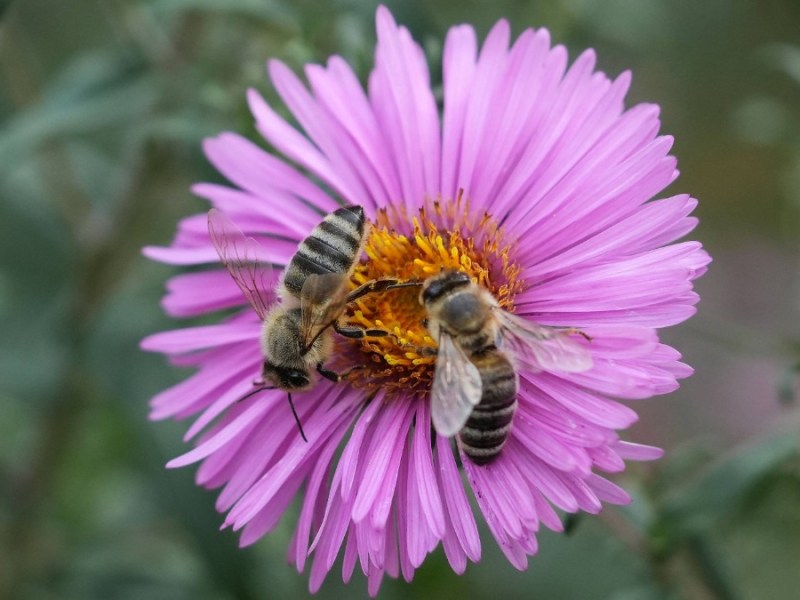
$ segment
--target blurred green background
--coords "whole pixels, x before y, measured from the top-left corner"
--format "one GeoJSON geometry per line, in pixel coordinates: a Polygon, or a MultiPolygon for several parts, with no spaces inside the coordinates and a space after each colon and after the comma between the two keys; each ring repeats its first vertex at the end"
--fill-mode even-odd
{"type": "MultiPolygon", "coordinates": [[[[217,532],[222,519],[213,509],[215,494],[194,488],[192,469],[165,472],[163,463],[180,452],[184,424],[147,421],[148,398],[185,376],[158,356],[139,352],[137,342],[146,334],[176,326],[158,308],[164,282],[176,270],[141,258],[140,245],[169,243],[178,218],[206,208],[187,191],[192,182],[219,179],[200,153],[201,139],[228,129],[256,138],[245,102],[245,88],[255,86],[273,98],[264,74],[265,59],[278,56],[295,69],[339,52],[364,76],[372,64],[375,1],[365,0],[27,0],[0,4],[0,408],[0,598],[45,599],[141,598],[246,599],[304,596],[308,580],[283,562],[293,518],[254,547],[241,552],[231,531],[217,532]]],[[[510,567],[484,529],[483,561],[455,577],[439,550],[421,567],[412,585],[386,579],[381,597],[592,599],[794,599],[800,592],[800,410],[796,400],[800,334],[798,243],[800,194],[800,4],[795,0],[627,0],[562,2],[390,1],[395,16],[426,47],[437,79],[442,39],[450,24],[472,22],[482,36],[499,16],[509,17],[515,32],[544,25],[575,56],[586,47],[597,48],[600,68],[613,76],[630,67],[635,72],[628,105],[645,100],[662,105],[663,132],[673,134],[682,175],[670,192],[690,192],[701,200],[696,238],[704,242],[716,261],[697,286],[703,298],[697,318],[663,335],[697,370],[677,394],[636,404],[642,419],[624,437],[666,447],[669,455],[657,464],[635,465],[618,480],[637,497],[633,506],[578,520],[569,536],[540,535],[540,551],[525,574],[510,567]]],[[[363,577],[344,587],[335,567],[319,597],[366,597],[363,577]]]]}

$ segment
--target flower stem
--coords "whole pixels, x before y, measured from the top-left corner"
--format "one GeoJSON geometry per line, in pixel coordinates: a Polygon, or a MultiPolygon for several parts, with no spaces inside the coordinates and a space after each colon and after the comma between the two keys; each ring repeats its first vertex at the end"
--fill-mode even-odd
{"type": "Polygon", "coordinates": [[[695,579],[703,587],[707,594],[705,597],[716,600],[737,600],[738,596],[728,582],[718,563],[704,538],[698,535],[693,535],[688,537],[684,545],[686,557],[690,562],[692,572],[695,579]]]}

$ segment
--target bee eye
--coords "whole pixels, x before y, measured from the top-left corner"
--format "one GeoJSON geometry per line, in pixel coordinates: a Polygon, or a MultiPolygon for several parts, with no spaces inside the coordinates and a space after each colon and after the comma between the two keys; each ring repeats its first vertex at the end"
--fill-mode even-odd
{"type": "Polygon", "coordinates": [[[304,386],[308,384],[308,378],[300,371],[295,370],[289,372],[287,377],[290,384],[294,387],[300,387],[304,386]]]}

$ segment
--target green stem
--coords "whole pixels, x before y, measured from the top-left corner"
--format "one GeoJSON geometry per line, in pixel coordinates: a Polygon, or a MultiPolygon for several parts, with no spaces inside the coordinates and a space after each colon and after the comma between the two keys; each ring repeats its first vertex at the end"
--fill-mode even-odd
{"type": "Polygon", "coordinates": [[[738,596],[728,582],[705,539],[698,535],[688,537],[684,546],[686,555],[690,562],[694,577],[707,593],[709,598],[716,600],[737,600],[738,596]]]}

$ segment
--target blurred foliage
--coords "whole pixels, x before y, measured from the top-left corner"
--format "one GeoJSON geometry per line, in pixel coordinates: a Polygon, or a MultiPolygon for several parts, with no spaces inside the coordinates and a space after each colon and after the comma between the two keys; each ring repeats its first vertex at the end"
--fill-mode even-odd
{"type": "MultiPolygon", "coordinates": [[[[141,336],[173,325],[158,309],[164,281],[174,270],[141,259],[141,245],[167,243],[179,217],[204,208],[187,190],[194,181],[219,179],[200,154],[201,139],[227,129],[256,137],[243,95],[252,85],[274,99],[263,72],[266,57],[279,57],[295,69],[340,53],[364,78],[372,63],[374,2],[366,0],[26,0],[0,3],[0,327],[0,403],[0,597],[32,599],[151,598],[266,598],[304,595],[307,581],[283,563],[292,519],[255,547],[240,552],[233,533],[216,531],[222,519],[213,509],[214,495],[194,487],[190,470],[165,472],[162,464],[181,451],[182,424],[147,422],[147,400],[183,375],[137,349],[141,336]]],[[[547,2],[451,0],[388,2],[427,50],[436,79],[443,35],[452,23],[472,22],[482,36],[501,15],[509,18],[516,33],[529,26],[547,26],[573,57],[585,47],[597,48],[600,68],[614,75],[631,67],[635,76],[629,100],[661,103],[665,131],[674,135],[683,173],[675,188],[701,197],[699,237],[717,260],[700,284],[702,314],[673,338],[698,371],[678,395],[653,402],[629,438],[663,443],[671,452],[659,464],[632,467],[621,480],[637,498],[632,507],[578,520],[567,537],[545,533],[527,574],[513,571],[484,530],[484,559],[457,578],[439,551],[426,562],[412,585],[386,580],[381,596],[634,599],[699,598],[779,600],[795,598],[800,580],[800,420],[796,398],[799,357],[797,270],[800,196],[800,5],[795,0],[547,2]]],[[[363,580],[343,587],[335,570],[319,595],[332,598],[366,596],[363,580]]]]}

